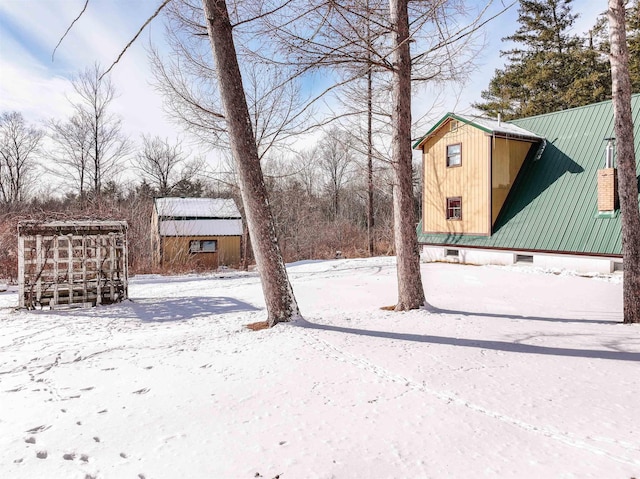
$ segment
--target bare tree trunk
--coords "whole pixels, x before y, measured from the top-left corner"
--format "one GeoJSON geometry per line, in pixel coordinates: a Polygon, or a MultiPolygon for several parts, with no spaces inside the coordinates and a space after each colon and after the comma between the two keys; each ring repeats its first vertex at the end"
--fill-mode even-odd
{"type": "Polygon", "coordinates": [[[374,198],[373,181],[373,71],[372,58],[371,19],[371,15],[369,2],[368,0],[366,6],[367,24],[367,33],[366,37],[367,41],[367,61],[368,65],[367,78],[367,167],[368,185],[367,190],[368,194],[367,211],[367,226],[368,248],[369,256],[374,256],[375,251],[373,235],[374,219],[374,213],[373,202],[374,198]]]}
{"type": "Polygon", "coordinates": [[[216,63],[220,88],[230,140],[232,154],[235,160],[246,218],[257,264],[259,270],[268,313],[267,323],[270,328],[279,322],[290,321],[300,314],[288,277],[285,266],[277,241],[273,219],[269,205],[251,121],[244,91],[233,38],[231,25],[225,0],[203,0],[205,19],[216,63]]]}
{"type": "Polygon", "coordinates": [[[421,279],[419,250],[418,248],[413,197],[411,136],[411,64],[409,38],[408,0],[390,0],[390,10],[394,47],[393,59],[392,106],[392,162],[394,174],[393,202],[394,208],[394,235],[397,260],[398,294],[399,298],[395,310],[400,311],[420,308],[426,303],[421,279]]]}
{"type": "Polygon", "coordinates": [[[636,163],[634,149],[633,123],[631,113],[631,85],[629,71],[629,57],[625,27],[625,0],[609,0],[608,18],[611,49],[610,59],[612,74],[612,87],[618,171],[618,189],[620,202],[622,231],[622,246],[624,270],[623,295],[624,323],[640,323],[640,211],[638,203],[638,191],[636,163]]]}
{"type": "Polygon", "coordinates": [[[369,256],[373,256],[375,252],[373,235],[374,219],[374,214],[373,201],[374,197],[373,180],[373,145],[372,130],[373,124],[372,98],[373,94],[372,75],[372,70],[370,67],[367,76],[367,101],[368,105],[367,120],[367,166],[368,186],[367,190],[368,194],[367,211],[367,225],[368,247],[369,256]]]}

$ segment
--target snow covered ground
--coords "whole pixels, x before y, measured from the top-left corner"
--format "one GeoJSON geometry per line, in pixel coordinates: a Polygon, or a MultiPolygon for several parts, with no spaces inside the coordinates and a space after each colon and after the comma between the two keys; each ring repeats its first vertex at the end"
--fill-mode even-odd
{"type": "Polygon", "coordinates": [[[16,291],[0,293],[0,478],[7,478],[432,478],[627,478],[640,476],[640,328],[621,324],[621,285],[618,277],[591,278],[510,268],[428,264],[422,269],[429,309],[398,314],[379,309],[396,301],[396,277],[393,257],[296,263],[288,269],[305,320],[254,333],[243,326],[266,318],[258,277],[250,272],[204,276],[133,278],[128,302],[114,306],[67,311],[15,311],[16,291]]]}

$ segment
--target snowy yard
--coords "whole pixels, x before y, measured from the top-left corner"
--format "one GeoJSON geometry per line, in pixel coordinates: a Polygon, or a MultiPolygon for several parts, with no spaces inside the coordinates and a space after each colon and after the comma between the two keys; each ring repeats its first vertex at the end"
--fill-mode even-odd
{"type": "Polygon", "coordinates": [[[401,314],[380,310],[397,299],[394,258],[302,262],[290,266],[291,280],[305,320],[254,333],[243,326],[266,318],[258,277],[250,272],[199,276],[133,278],[130,290],[131,301],[114,306],[66,311],[15,312],[16,291],[0,292],[0,478],[9,478],[331,478],[640,478],[640,328],[621,324],[621,279],[581,277],[505,268],[437,264],[421,265],[429,309],[401,314]]]}

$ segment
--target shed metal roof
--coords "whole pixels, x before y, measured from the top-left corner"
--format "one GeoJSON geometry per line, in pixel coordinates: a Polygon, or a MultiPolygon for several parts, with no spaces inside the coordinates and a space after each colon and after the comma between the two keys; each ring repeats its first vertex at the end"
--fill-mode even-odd
{"type": "Polygon", "coordinates": [[[194,198],[172,197],[155,198],[155,206],[159,217],[184,218],[241,218],[240,213],[233,199],[213,198],[194,198]]]}
{"type": "MultiPolygon", "coordinates": [[[[440,234],[422,234],[422,225],[418,224],[418,239],[420,243],[509,249],[531,251],[554,251],[600,255],[621,255],[621,226],[619,214],[609,218],[599,217],[597,210],[597,171],[604,167],[606,138],[614,136],[613,110],[611,100],[568,110],[511,121],[513,125],[524,128],[545,139],[540,148],[533,146],[496,221],[492,236],[486,237],[440,234]]],[[[640,94],[632,95],[632,114],[634,129],[636,159],[640,159],[640,94]]],[[[640,174],[640,161],[636,162],[640,174]]]]}

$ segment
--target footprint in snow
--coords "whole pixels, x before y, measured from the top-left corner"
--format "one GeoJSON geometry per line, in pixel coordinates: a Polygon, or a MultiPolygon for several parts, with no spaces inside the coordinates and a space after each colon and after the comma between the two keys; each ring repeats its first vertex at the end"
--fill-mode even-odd
{"type": "Polygon", "coordinates": [[[32,436],[25,439],[25,443],[34,444],[36,443],[36,441],[35,437],[32,436]]]}
{"type": "Polygon", "coordinates": [[[76,456],[75,453],[67,453],[63,455],[63,459],[66,460],[74,460],[76,456]]]}
{"type": "Polygon", "coordinates": [[[136,394],[146,394],[149,390],[149,388],[143,388],[138,390],[137,390],[132,393],[136,394]]]}
{"type": "Polygon", "coordinates": [[[48,456],[48,454],[46,450],[41,450],[43,451],[37,451],[36,453],[36,457],[40,459],[46,459],[48,456]]]}
{"type": "Polygon", "coordinates": [[[50,425],[41,425],[28,430],[25,432],[33,434],[45,431],[51,427],[50,425]]]}

